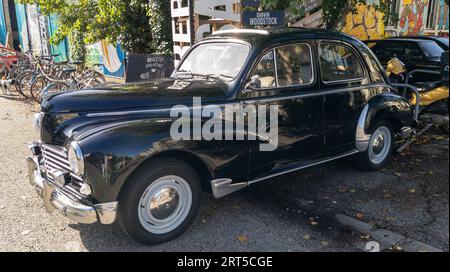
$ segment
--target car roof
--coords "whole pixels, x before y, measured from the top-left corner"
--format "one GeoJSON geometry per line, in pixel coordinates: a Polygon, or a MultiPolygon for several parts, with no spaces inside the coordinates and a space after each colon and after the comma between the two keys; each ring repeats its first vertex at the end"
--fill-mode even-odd
{"type": "Polygon", "coordinates": [[[346,34],[336,31],[332,31],[319,28],[309,28],[287,27],[272,27],[274,28],[251,29],[234,29],[215,32],[210,36],[201,41],[208,41],[220,39],[237,39],[245,41],[255,46],[260,46],[267,43],[275,42],[279,40],[292,39],[296,38],[303,39],[334,39],[347,41],[352,43],[358,41],[354,38],[346,34]]]}

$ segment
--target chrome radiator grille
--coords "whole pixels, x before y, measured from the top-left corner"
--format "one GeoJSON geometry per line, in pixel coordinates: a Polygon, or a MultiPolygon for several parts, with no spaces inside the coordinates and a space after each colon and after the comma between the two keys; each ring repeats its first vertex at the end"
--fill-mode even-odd
{"type": "Polygon", "coordinates": [[[66,173],[69,173],[71,177],[71,183],[79,188],[83,182],[82,178],[79,177],[72,173],[70,165],[68,159],[67,151],[60,147],[52,146],[43,144],[41,148],[44,160],[48,180],[54,181],[53,172],[56,170],[60,170],[66,173]]]}

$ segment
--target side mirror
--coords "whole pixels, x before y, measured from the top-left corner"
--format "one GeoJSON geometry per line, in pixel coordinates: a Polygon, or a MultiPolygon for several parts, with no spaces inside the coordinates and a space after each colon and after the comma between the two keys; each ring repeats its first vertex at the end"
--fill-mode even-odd
{"type": "Polygon", "coordinates": [[[245,92],[254,91],[259,88],[260,88],[261,84],[260,77],[257,75],[253,75],[250,80],[246,85],[244,90],[245,92]]]}
{"type": "Polygon", "coordinates": [[[442,53],[441,60],[441,77],[442,81],[448,85],[449,79],[449,51],[446,51],[442,53]]]}
{"type": "Polygon", "coordinates": [[[394,57],[388,62],[386,70],[386,74],[389,76],[392,74],[399,75],[406,72],[405,64],[396,57],[394,57]]]}

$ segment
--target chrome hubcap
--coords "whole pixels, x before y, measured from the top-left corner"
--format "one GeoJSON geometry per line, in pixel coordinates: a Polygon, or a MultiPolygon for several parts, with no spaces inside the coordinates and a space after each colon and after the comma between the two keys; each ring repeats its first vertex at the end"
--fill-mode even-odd
{"type": "Polygon", "coordinates": [[[383,126],[377,129],[373,134],[370,141],[369,150],[369,158],[373,164],[381,164],[387,157],[391,148],[391,133],[388,128],[383,126]]]}
{"type": "Polygon", "coordinates": [[[165,234],[175,229],[181,224],[182,224],[188,215],[192,204],[192,193],[189,184],[183,178],[176,176],[165,176],[152,183],[144,192],[139,202],[138,213],[139,220],[142,226],[148,231],[155,234],[165,234]]]}

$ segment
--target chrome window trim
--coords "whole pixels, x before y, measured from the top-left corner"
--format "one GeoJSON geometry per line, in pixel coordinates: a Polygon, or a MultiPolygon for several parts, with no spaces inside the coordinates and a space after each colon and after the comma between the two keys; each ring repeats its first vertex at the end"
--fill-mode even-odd
{"type": "MultiPolygon", "coordinates": [[[[330,94],[344,92],[350,92],[357,91],[362,89],[375,88],[386,88],[391,90],[395,90],[393,87],[386,84],[380,83],[375,84],[369,84],[358,86],[346,88],[341,88],[330,91],[323,91],[314,93],[306,94],[300,94],[287,96],[275,97],[250,98],[246,99],[242,99],[241,102],[249,104],[262,101],[273,102],[280,101],[288,99],[294,99],[305,98],[330,94]]],[[[172,108],[162,108],[158,109],[138,110],[122,111],[99,113],[89,113],[85,116],[89,117],[87,118],[100,117],[119,116],[136,114],[157,113],[165,112],[169,114],[172,108]]],[[[229,103],[225,103],[217,104],[217,106],[222,107],[226,105],[239,103],[236,101],[230,101],[229,103]]],[[[189,109],[195,108],[190,106],[189,109]]]]}
{"type": "Polygon", "coordinates": [[[326,85],[330,85],[340,83],[350,83],[360,81],[367,79],[367,74],[365,62],[361,59],[361,57],[357,51],[352,48],[352,46],[342,41],[326,40],[320,40],[318,44],[318,59],[320,70],[320,77],[322,82],[326,85]],[[363,77],[352,79],[347,79],[331,81],[325,81],[323,80],[322,69],[322,63],[320,59],[320,46],[325,43],[334,44],[335,44],[348,48],[356,57],[363,70],[363,77]]]}
{"type": "Polygon", "coordinates": [[[264,51],[262,55],[253,63],[251,71],[249,74],[253,76],[255,72],[258,65],[263,57],[268,53],[273,50],[275,66],[275,76],[277,87],[261,88],[256,89],[254,90],[258,92],[261,91],[273,90],[286,89],[298,87],[306,87],[314,85],[316,82],[315,67],[312,48],[310,44],[304,41],[300,42],[294,42],[281,45],[273,47],[264,51]],[[293,45],[307,45],[309,49],[310,55],[310,61],[311,65],[312,77],[311,82],[307,84],[300,84],[285,86],[279,86],[278,81],[277,61],[276,53],[276,49],[287,46],[291,46],[293,45]]]}

